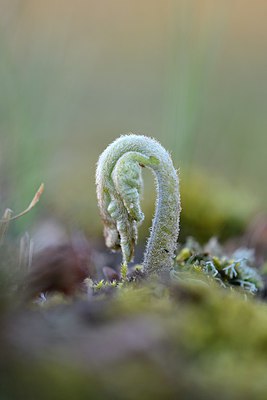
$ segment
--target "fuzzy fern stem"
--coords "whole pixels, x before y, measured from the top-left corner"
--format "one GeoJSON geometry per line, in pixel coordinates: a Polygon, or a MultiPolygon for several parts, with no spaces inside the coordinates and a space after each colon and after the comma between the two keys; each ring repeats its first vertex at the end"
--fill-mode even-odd
{"type": "Polygon", "coordinates": [[[98,201],[100,212],[104,225],[104,234],[107,247],[116,250],[121,248],[123,257],[123,264],[132,260],[137,239],[137,226],[143,221],[144,217],[140,207],[140,195],[142,186],[141,167],[147,167],[155,174],[157,192],[156,209],[152,225],[151,233],[148,241],[143,263],[144,269],[148,274],[167,272],[171,269],[179,231],[180,200],[178,176],[169,154],[156,140],[145,136],[130,134],[119,138],[109,145],[101,155],[97,164],[96,179],[98,201]]]}

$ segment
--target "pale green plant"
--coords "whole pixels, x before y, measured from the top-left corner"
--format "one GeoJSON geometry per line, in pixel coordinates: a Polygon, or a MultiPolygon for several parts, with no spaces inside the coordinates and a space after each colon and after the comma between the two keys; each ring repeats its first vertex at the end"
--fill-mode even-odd
{"type": "Polygon", "coordinates": [[[144,272],[149,273],[169,272],[173,264],[174,253],[176,248],[179,229],[180,200],[178,175],[174,167],[169,153],[154,139],[142,135],[128,134],[120,137],[107,147],[98,160],[96,175],[97,195],[100,212],[104,225],[104,234],[107,247],[116,250],[121,248],[124,266],[132,260],[137,239],[137,226],[142,223],[144,217],[140,205],[140,197],[142,186],[141,167],[147,167],[152,171],[156,179],[157,194],[155,215],[153,220],[150,237],[148,241],[143,264],[144,272]]]}

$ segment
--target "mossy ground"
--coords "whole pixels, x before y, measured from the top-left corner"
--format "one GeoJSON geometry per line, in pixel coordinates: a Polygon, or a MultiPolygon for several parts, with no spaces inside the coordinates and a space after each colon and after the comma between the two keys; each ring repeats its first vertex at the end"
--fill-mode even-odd
{"type": "Polygon", "coordinates": [[[165,284],[157,282],[128,283],[119,288],[91,296],[62,301],[60,297],[53,297],[42,306],[38,305],[22,308],[2,316],[1,377],[1,398],[8,399],[86,399],[90,397],[100,399],[159,399],[176,398],[237,399],[266,399],[267,351],[267,304],[254,297],[222,288],[216,283],[203,284],[181,280],[165,284]]]}

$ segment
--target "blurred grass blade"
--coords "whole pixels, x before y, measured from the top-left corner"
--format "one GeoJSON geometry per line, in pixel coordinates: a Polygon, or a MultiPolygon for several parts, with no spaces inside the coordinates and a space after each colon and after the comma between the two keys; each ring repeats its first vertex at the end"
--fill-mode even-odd
{"type": "Polygon", "coordinates": [[[28,272],[31,266],[32,262],[34,244],[33,240],[32,240],[29,235],[27,231],[22,237],[20,241],[19,263],[19,269],[25,271],[23,272],[28,272]]]}
{"type": "Polygon", "coordinates": [[[26,214],[27,213],[36,205],[40,198],[44,190],[44,184],[42,183],[37,191],[28,207],[22,212],[13,217],[11,217],[11,216],[13,212],[11,209],[7,208],[4,213],[1,219],[0,220],[0,244],[2,244],[4,236],[8,228],[10,221],[14,220],[26,214]]]}
{"type": "Polygon", "coordinates": [[[9,223],[11,219],[12,211],[11,209],[7,208],[4,213],[1,220],[0,221],[0,244],[2,244],[4,237],[5,233],[7,230],[9,223]]]}
{"type": "Polygon", "coordinates": [[[34,197],[29,205],[25,210],[13,217],[9,219],[9,221],[14,220],[21,217],[22,216],[29,212],[38,202],[44,190],[44,184],[42,183],[36,193],[35,193],[34,197]]]}

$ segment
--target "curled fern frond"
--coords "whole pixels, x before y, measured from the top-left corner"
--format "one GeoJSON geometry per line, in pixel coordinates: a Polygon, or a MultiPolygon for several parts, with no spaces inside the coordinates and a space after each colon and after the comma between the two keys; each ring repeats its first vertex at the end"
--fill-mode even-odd
{"type": "Polygon", "coordinates": [[[168,152],[155,140],[146,136],[130,134],[121,137],[107,147],[100,157],[97,166],[96,176],[97,194],[100,212],[104,225],[104,233],[106,245],[113,250],[121,249],[123,257],[123,263],[126,264],[132,260],[137,239],[137,228],[144,218],[140,205],[140,195],[142,184],[141,169],[146,166],[155,174],[157,192],[156,209],[151,231],[144,258],[144,270],[149,273],[154,272],[169,271],[172,266],[179,230],[180,201],[178,176],[168,152]]]}

